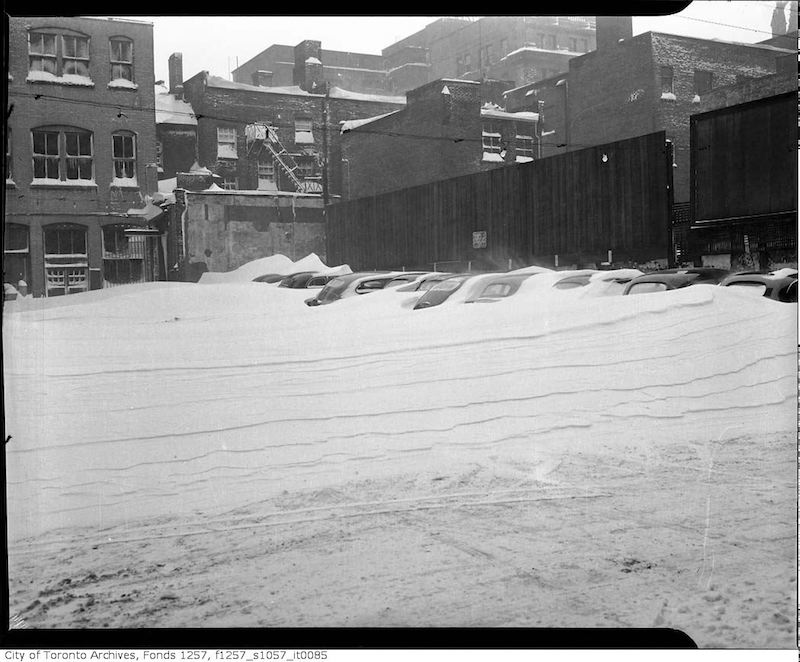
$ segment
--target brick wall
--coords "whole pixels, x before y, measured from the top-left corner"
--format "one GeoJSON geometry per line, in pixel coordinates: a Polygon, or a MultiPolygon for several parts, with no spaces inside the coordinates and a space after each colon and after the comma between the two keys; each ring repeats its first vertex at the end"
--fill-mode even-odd
{"type": "MultiPolygon", "coordinates": [[[[28,227],[31,274],[30,289],[36,297],[45,294],[44,271],[43,227],[55,223],[73,223],[87,228],[88,267],[95,273],[102,270],[102,226],[125,222],[142,223],[125,215],[128,209],[142,207],[142,195],[147,192],[148,171],[146,165],[155,163],[156,136],[152,25],[141,22],[85,18],[38,17],[10,17],[9,24],[8,104],[11,112],[8,119],[12,183],[6,183],[5,221],[28,227]],[[75,127],[92,132],[94,185],[33,184],[32,129],[45,126],[75,127]],[[92,85],[70,85],[62,78],[54,82],[28,81],[28,30],[37,28],[63,34],[89,36],[89,75],[92,85]],[[117,131],[132,132],[136,138],[136,187],[113,187],[112,134],[117,131]],[[137,89],[109,88],[111,73],[109,37],[127,37],[133,41],[133,78],[137,89]]],[[[102,282],[93,275],[94,282],[102,282]]]]}

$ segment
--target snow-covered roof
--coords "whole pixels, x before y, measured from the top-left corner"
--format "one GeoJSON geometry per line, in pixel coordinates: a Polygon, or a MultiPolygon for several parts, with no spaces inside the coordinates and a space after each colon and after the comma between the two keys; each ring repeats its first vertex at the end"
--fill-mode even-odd
{"type": "Polygon", "coordinates": [[[164,87],[156,86],[155,102],[156,116],[156,124],[197,125],[197,121],[191,104],[185,101],[177,99],[174,95],[164,92],[164,87]]]}
{"type": "Polygon", "coordinates": [[[341,128],[340,132],[343,133],[357,128],[364,125],[378,120],[401,111],[399,108],[398,110],[372,117],[353,120],[349,120],[341,122],[341,128]]]}
{"type": "Polygon", "coordinates": [[[501,119],[521,121],[537,122],[539,119],[539,114],[530,111],[510,112],[492,108],[481,108],[481,117],[491,117],[501,119]]]}
{"type": "MultiPolygon", "coordinates": [[[[206,82],[209,87],[244,90],[270,94],[279,94],[301,96],[320,97],[324,94],[307,92],[298,86],[266,87],[234,82],[217,76],[209,75],[206,82]]],[[[388,103],[405,104],[406,100],[404,96],[377,95],[355,92],[332,86],[329,93],[329,98],[359,100],[388,103]]]]}
{"type": "Polygon", "coordinates": [[[567,49],[548,49],[531,46],[523,46],[507,54],[499,60],[503,61],[523,53],[544,53],[564,55],[572,57],[586,54],[580,52],[565,50],[567,49]]]}

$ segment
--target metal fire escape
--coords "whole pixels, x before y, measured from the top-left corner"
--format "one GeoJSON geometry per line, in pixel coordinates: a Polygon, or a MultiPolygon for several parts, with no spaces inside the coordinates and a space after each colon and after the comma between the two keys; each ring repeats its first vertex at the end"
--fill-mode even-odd
{"type": "Polygon", "coordinates": [[[294,185],[296,191],[303,192],[303,183],[295,173],[298,169],[298,165],[279,139],[274,128],[266,124],[249,124],[245,130],[246,136],[248,157],[258,157],[266,149],[272,156],[275,162],[286,174],[294,185]]]}

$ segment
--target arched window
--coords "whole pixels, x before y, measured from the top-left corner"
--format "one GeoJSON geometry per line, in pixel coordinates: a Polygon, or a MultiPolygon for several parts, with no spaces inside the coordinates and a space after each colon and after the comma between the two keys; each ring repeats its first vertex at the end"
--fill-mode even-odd
{"type": "Polygon", "coordinates": [[[34,181],[52,183],[63,182],[80,184],[94,181],[92,132],[74,127],[62,127],[54,126],[31,129],[32,143],[34,181]]]}
{"type": "Polygon", "coordinates": [[[120,131],[112,134],[112,158],[114,171],[113,174],[114,184],[119,184],[136,185],[136,137],[133,133],[120,131]]]}
{"type": "Polygon", "coordinates": [[[133,41],[127,37],[117,36],[109,38],[110,52],[111,74],[111,80],[125,80],[133,82],[133,41]]]}
{"type": "Polygon", "coordinates": [[[44,240],[46,287],[46,296],[59,296],[88,290],[88,272],[87,227],[76,224],[53,224],[43,227],[44,240]]]}

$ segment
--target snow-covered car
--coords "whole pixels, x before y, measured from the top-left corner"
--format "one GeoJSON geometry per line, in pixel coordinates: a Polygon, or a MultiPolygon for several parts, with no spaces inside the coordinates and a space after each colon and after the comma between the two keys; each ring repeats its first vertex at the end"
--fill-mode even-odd
{"type": "Polygon", "coordinates": [[[665,273],[664,272],[647,274],[633,279],[625,286],[624,295],[630,295],[651,293],[677,289],[693,285],[703,281],[698,280],[698,274],[680,273],[665,273]]]}
{"type": "MultiPolygon", "coordinates": [[[[457,293],[456,299],[463,302],[480,291],[480,287],[492,278],[506,275],[501,273],[492,273],[482,274],[464,273],[454,275],[437,282],[420,297],[412,308],[416,310],[437,306],[452,298],[457,293]]],[[[522,275],[523,280],[527,277],[522,275]]]]}
{"type": "Polygon", "coordinates": [[[397,276],[399,272],[357,272],[335,277],[322,288],[316,296],[305,300],[306,305],[313,307],[332,303],[346,297],[374,292],[383,289],[387,283],[397,276]]]}
{"type": "Polygon", "coordinates": [[[403,272],[390,280],[385,286],[386,289],[408,285],[417,282],[422,277],[431,273],[432,272],[420,271],[410,271],[408,272],[403,272]]]}
{"type": "Polygon", "coordinates": [[[263,274],[265,275],[258,276],[252,279],[252,282],[258,282],[272,284],[277,283],[285,278],[285,274],[263,274]]]}
{"type": "Polygon", "coordinates": [[[428,290],[437,283],[456,274],[452,272],[430,272],[419,277],[406,285],[403,285],[397,288],[397,292],[416,292],[421,293],[428,290]]]}
{"type": "Polygon", "coordinates": [[[513,295],[517,292],[524,281],[538,274],[534,273],[506,273],[480,279],[472,290],[464,299],[464,303],[478,303],[494,302],[513,295]]]}
{"type": "Polygon", "coordinates": [[[595,270],[582,270],[573,272],[568,275],[555,281],[552,286],[553,288],[562,290],[579,288],[588,285],[593,275],[599,272],[595,270]]]}
{"type": "Polygon", "coordinates": [[[795,304],[798,300],[797,292],[798,286],[798,271],[791,269],[784,269],[777,271],[765,273],[742,272],[730,275],[720,282],[720,286],[731,287],[746,287],[756,294],[779,301],[795,304]]]}

